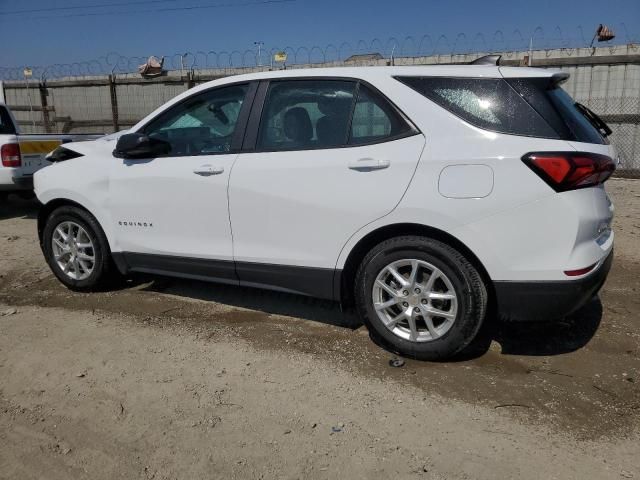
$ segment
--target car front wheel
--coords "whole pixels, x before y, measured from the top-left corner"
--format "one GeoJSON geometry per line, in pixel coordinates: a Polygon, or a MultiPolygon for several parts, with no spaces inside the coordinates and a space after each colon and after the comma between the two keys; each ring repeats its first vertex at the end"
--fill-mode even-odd
{"type": "Polygon", "coordinates": [[[63,206],[54,210],[47,219],[43,233],[42,245],[45,258],[51,269],[58,279],[70,289],[82,291],[94,290],[104,286],[112,271],[110,251],[106,237],[96,219],[90,214],[84,210],[73,206],[63,206]]]}
{"type": "Polygon", "coordinates": [[[385,348],[404,356],[424,360],[440,360],[453,357],[471,343],[478,332],[486,315],[487,303],[487,291],[481,276],[475,267],[459,252],[446,244],[426,237],[407,236],[388,239],[372,249],[363,261],[356,276],[355,296],[358,310],[368,327],[373,340],[385,348]]]}

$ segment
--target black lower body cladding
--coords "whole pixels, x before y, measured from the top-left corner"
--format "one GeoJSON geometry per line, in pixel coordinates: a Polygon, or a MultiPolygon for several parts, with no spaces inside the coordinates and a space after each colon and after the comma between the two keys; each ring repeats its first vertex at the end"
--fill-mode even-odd
{"type": "Polygon", "coordinates": [[[613,250],[599,267],[589,275],[581,279],[568,281],[533,281],[529,282],[495,281],[494,285],[496,296],[498,313],[501,319],[509,321],[540,321],[561,319],[571,314],[586,304],[600,289],[604,283],[611,267],[613,259],[613,250]]]}

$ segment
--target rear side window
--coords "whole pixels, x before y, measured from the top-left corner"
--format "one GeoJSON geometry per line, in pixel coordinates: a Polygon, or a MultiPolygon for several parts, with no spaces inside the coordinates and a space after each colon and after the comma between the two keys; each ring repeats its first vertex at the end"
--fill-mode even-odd
{"type": "Polygon", "coordinates": [[[525,78],[521,79],[509,79],[508,82],[549,123],[562,139],[597,144],[603,144],[607,143],[605,139],[583,113],[569,94],[549,78],[525,78]]]}
{"type": "Polygon", "coordinates": [[[467,122],[481,128],[498,132],[510,134],[549,138],[560,138],[559,134],[554,130],[536,110],[503,79],[454,78],[442,77],[402,77],[398,79],[431,100],[467,122]]]}
{"type": "Polygon", "coordinates": [[[349,128],[349,119],[355,97],[356,83],[351,81],[314,79],[310,80],[275,81],[270,84],[264,109],[258,139],[258,149],[271,150],[298,150],[335,147],[346,144],[349,128]]]}
{"type": "Polygon", "coordinates": [[[381,94],[361,82],[349,79],[341,80],[317,78],[306,80],[280,80],[271,82],[268,89],[260,123],[256,149],[269,151],[319,149],[362,145],[390,141],[416,132],[397,109],[381,94]]]}
{"type": "Polygon", "coordinates": [[[8,112],[4,106],[0,106],[0,134],[14,134],[16,133],[14,125],[8,112]]]}

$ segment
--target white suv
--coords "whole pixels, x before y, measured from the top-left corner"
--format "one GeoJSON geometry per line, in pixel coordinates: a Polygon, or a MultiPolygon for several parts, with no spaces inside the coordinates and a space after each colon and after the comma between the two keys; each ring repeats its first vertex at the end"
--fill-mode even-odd
{"type": "Polygon", "coordinates": [[[394,352],[420,359],[448,358],[458,353],[475,338],[489,310],[509,320],[547,320],[569,315],[598,292],[610,268],[613,247],[612,206],[602,184],[615,169],[615,153],[605,138],[611,131],[595,114],[572,100],[559,86],[568,75],[547,70],[479,65],[286,70],[228,77],[190,89],[147,116],[116,142],[113,138],[61,146],[49,156],[56,163],[35,174],[35,191],[43,205],[38,224],[43,253],[56,276],[69,288],[90,291],[114,273],[143,272],[271,289],[354,303],[374,339],[394,352]]]}

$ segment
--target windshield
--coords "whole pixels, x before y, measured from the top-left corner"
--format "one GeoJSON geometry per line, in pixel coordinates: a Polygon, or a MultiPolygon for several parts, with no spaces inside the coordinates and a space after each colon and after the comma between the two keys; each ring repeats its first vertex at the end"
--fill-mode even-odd
{"type": "Polygon", "coordinates": [[[560,87],[548,90],[548,95],[569,127],[576,137],[576,140],[591,143],[605,143],[603,138],[597,130],[577,106],[576,102],[572,99],[570,95],[560,87]]]}
{"type": "Polygon", "coordinates": [[[4,106],[0,106],[0,134],[14,134],[16,133],[14,125],[9,114],[7,110],[4,106]]]}

